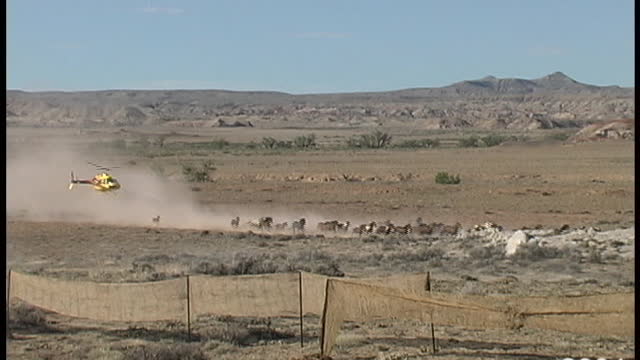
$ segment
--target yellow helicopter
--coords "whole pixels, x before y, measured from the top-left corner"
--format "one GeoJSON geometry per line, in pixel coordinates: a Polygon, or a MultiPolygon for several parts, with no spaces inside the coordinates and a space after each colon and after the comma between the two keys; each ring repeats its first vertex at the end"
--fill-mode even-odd
{"type": "Polygon", "coordinates": [[[84,184],[93,185],[94,190],[102,192],[111,192],[117,190],[121,188],[121,186],[117,179],[108,173],[111,169],[97,165],[98,164],[88,163],[95,166],[101,172],[95,176],[91,179],[76,179],[72,170],[71,175],[71,180],[69,186],[69,190],[73,189],[74,184],[84,184]]]}

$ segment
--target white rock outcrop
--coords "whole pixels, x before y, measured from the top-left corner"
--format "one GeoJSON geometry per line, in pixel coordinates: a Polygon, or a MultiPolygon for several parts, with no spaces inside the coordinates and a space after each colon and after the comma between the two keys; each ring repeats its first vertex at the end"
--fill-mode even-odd
{"type": "Polygon", "coordinates": [[[520,245],[525,243],[530,239],[528,234],[521,230],[517,230],[519,231],[514,232],[512,236],[508,239],[506,244],[505,251],[506,255],[509,256],[514,255],[520,245]]]}

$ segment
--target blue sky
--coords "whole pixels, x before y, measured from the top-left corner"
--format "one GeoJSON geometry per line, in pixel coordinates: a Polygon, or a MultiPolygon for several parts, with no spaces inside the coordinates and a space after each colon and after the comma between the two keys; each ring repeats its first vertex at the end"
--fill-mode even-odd
{"type": "Polygon", "coordinates": [[[488,75],[499,77],[538,78],[558,70],[581,82],[598,85],[634,86],[634,1],[624,0],[313,0],[8,0],[7,5],[7,88],[27,90],[182,89],[270,90],[294,93],[313,93],[393,90],[414,87],[439,87],[463,80],[478,79],[488,75]]]}

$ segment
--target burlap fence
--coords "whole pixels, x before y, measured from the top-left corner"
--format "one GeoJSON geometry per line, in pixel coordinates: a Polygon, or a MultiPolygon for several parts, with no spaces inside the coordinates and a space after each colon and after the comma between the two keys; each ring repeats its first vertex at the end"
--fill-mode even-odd
{"type": "MultiPolygon", "coordinates": [[[[279,316],[298,316],[300,311],[299,280],[299,273],[285,273],[279,274],[216,277],[203,275],[191,277],[191,313],[195,316],[206,314],[220,314],[238,316],[254,316],[258,317],[279,316]]],[[[325,295],[326,282],[329,277],[310,273],[302,272],[302,304],[304,314],[322,315],[325,295]]],[[[392,287],[413,290],[424,290],[427,275],[421,274],[375,278],[352,279],[352,280],[370,284],[387,284],[392,287]]]]}
{"type": "Polygon", "coordinates": [[[186,300],[187,296],[185,280],[179,279],[142,283],[100,283],[81,281],[67,281],[32,275],[22,274],[11,270],[10,275],[10,296],[47,310],[69,316],[104,321],[136,321],[181,320],[186,318],[186,300]]]}
{"type": "MultiPolygon", "coordinates": [[[[210,314],[215,315],[270,317],[300,316],[300,299],[304,314],[321,315],[323,310],[327,276],[308,273],[292,273],[234,276],[215,276],[201,275],[188,277],[189,289],[187,294],[187,278],[141,283],[102,283],[60,280],[11,271],[9,295],[41,308],[68,316],[105,321],[147,321],[192,319],[200,315],[210,314]],[[302,296],[300,296],[300,279],[302,283],[302,296]]],[[[423,290],[426,283],[426,274],[410,274],[390,277],[351,279],[369,284],[382,284],[414,291],[423,290]]]]}
{"type": "Polygon", "coordinates": [[[634,292],[601,295],[562,297],[525,297],[456,295],[440,293],[430,293],[372,285],[347,280],[329,279],[327,283],[326,301],[322,319],[321,354],[328,355],[334,347],[342,321],[368,321],[378,319],[401,319],[418,320],[443,325],[451,325],[477,329],[494,328],[513,329],[523,327],[556,330],[584,334],[606,336],[634,336],[634,292]]]}

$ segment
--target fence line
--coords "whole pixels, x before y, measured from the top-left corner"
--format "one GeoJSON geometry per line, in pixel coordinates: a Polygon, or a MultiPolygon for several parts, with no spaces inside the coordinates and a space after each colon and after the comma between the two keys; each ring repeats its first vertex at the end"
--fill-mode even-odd
{"type": "MultiPolygon", "coordinates": [[[[7,281],[7,300],[18,298],[33,305],[68,316],[106,321],[149,321],[186,319],[187,331],[190,337],[192,316],[207,315],[274,317],[300,317],[301,348],[304,346],[303,319],[304,314],[321,315],[320,345],[322,354],[329,355],[343,321],[364,321],[383,318],[399,318],[428,321],[432,324],[432,340],[435,347],[434,323],[474,328],[508,328],[529,327],[598,335],[633,336],[634,292],[602,295],[555,297],[520,297],[459,295],[432,292],[430,273],[354,279],[335,278],[304,272],[260,275],[222,276],[197,275],[184,278],[142,283],[97,283],[85,281],[68,281],[21,273],[9,270],[7,281]]],[[[7,306],[7,322],[10,316],[7,306]]]]}
{"type": "MultiPolygon", "coordinates": [[[[307,314],[321,315],[325,294],[325,281],[331,277],[304,272],[256,275],[224,276],[199,275],[153,282],[135,283],[98,283],[86,281],[71,281],[50,278],[11,271],[9,275],[7,299],[17,298],[41,308],[69,316],[104,321],[132,321],[185,320],[189,328],[193,317],[212,314],[217,315],[269,317],[274,316],[296,317],[307,314]]],[[[424,274],[405,275],[351,280],[373,284],[389,283],[398,288],[413,289],[424,288],[426,279],[424,274]]]]}
{"type": "Polygon", "coordinates": [[[24,274],[12,270],[11,275],[11,297],[20,299],[38,307],[68,316],[103,321],[131,321],[136,322],[166,320],[185,320],[185,314],[187,310],[187,298],[186,287],[183,279],[175,279],[144,283],[97,283],[85,281],[68,281],[24,274]]]}
{"type": "Polygon", "coordinates": [[[321,355],[329,355],[334,346],[341,325],[344,320],[361,322],[384,318],[419,320],[434,323],[480,329],[492,328],[511,329],[523,327],[563,331],[582,334],[606,336],[634,336],[634,292],[601,295],[541,297],[488,296],[471,296],[429,292],[418,293],[401,289],[391,289],[387,287],[365,284],[349,280],[327,279],[325,305],[322,320],[321,355]]]}

